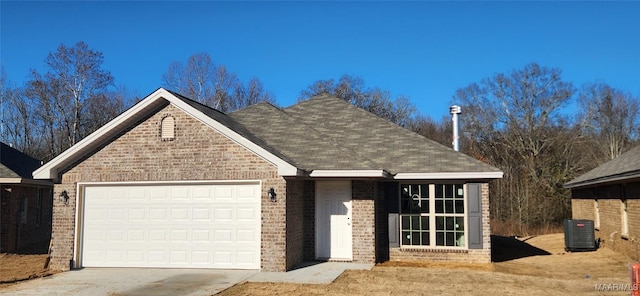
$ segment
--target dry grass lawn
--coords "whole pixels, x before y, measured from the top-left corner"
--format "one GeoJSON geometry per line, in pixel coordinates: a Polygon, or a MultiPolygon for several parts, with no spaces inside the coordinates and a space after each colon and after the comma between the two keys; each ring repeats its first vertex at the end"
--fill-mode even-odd
{"type": "Polygon", "coordinates": [[[622,255],[603,248],[593,252],[568,253],[564,251],[564,237],[562,233],[532,237],[521,241],[502,239],[502,245],[493,247],[498,262],[487,264],[458,264],[415,262],[389,262],[375,266],[371,271],[348,270],[332,283],[327,285],[268,283],[241,283],[221,293],[220,295],[387,295],[542,295],[629,295],[630,291],[596,291],[595,284],[614,284],[621,285],[629,283],[628,263],[632,260],[622,255]]]}
{"type": "Polygon", "coordinates": [[[0,285],[7,283],[12,283],[18,281],[36,278],[46,276],[53,274],[44,266],[47,262],[48,254],[25,255],[2,253],[0,256],[0,285]]]}

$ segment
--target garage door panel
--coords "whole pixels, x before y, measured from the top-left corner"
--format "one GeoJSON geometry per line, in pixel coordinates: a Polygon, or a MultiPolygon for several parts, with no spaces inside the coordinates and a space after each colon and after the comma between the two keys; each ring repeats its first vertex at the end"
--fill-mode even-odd
{"type": "Polygon", "coordinates": [[[159,186],[155,185],[117,186],[85,186],[82,245],[82,265],[88,267],[119,267],[228,268],[260,269],[260,185],[214,185],[197,185],[159,186]]]}

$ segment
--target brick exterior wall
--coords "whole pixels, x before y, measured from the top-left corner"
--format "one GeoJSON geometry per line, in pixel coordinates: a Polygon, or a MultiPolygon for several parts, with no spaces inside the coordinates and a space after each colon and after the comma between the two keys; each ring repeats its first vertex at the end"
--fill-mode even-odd
{"type": "Polygon", "coordinates": [[[352,233],[353,239],[352,243],[353,249],[353,262],[364,263],[376,263],[375,206],[376,193],[378,192],[377,187],[378,183],[374,181],[352,180],[352,233]]]}
{"type": "Polygon", "coordinates": [[[76,199],[77,182],[169,181],[192,180],[262,180],[261,204],[262,208],[261,243],[261,269],[267,271],[285,271],[287,267],[286,248],[286,222],[287,188],[286,181],[277,175],[277,168],[194,118],[171,105],[167,105],[158,112],[117,137],[105,146],[98,149],[81,161],[61,173],[61,183],[54,186],[54,196],[58,196],[62,191],[67,191],[70,198],[67,206],[54,198],[52,248],[50,269],[62,271],[69,270],[74,250],[76,199]],[[160,137],[160,120],[167,115],[175,117],[175,140],[163,141],[160,137]],[[267,196],[268,188],[274,188],[277,194],[277,202],[270,202],[267,196]]]}
{"type": "Polygon", "coordinates": [[[306,260],[315,260],[315,181],[300,179],[287,179],[287,206],[286,213],[287,241],[286,245],[287,247],[286,254],[287,260],[286,265],[288,271],[298,266],[306,260]],[[311,209],[314,213],[309,213],[311,209]],[[312,255],[309,251],[313,251],[312,255]]]}
{"type": "Polygon", "coordinates": [[[0,252],[25,252],[46,253],[48,250],[52,226],[51,222],[52,208],[52,186],[35,186],[15,184],[2,184],[0,188],[0,252]],[[22,212],[26,210],[26,220],[21,222],[22,212]],[[23,199],[26,199],[26,209],[22,206],[23,199]]]}
{"type": "Polygon", "coordinates": [[[482,215],[483,249],[449,249],[397,248],[390,248],[389,251],[390,260],[397,261],[441,261],[458,262],[481,263],[487,263],[491,262],[491,247],[489,215],[490,215],[489,202],[489,188],[488,183],[482,183],[481,187],[482,215]]]}
{"type": "Polygon", "coordinates": [[[635,260],[640,260],[640,182],[635,182],[624,184],[614,184],[580,189],[572,189],[572,218],[594,220],[596,228],[595,233],[596,238],[600,239],[601,247],[606,247],[626,255],[635,260]],[[623,236],[622,233],[622,201],[624,197],[627,200],[628,234],[623,236]],[[599,226],[596,217],[596,197],[599,216],[599,226]]]}
{"type": "Polygon", "coordinates": [[[315,181],[305,180],[304,192],[303,217],[304,244],[303,259],[306,261],[313,261],[316,257],[315,244],[316,224],[315,191],[315,181]]]}
{"type": "Polygon", "coordinates": [[[375,209],[375,236],[376,242],[375,246],[376,250],[376,263],[384,262],[389,260],[389,234],[387,202],[385,187],[385,183],[377,183],[377,191],[374,203],[375,209]]]}

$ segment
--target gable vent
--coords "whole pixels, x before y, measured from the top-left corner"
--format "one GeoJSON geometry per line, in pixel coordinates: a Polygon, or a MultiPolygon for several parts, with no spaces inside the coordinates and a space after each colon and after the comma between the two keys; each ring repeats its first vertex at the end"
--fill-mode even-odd
{"type": "Polygon", "coordinates": [[[175,139],[175,119],[171,116],[167,116],[162,119],[161,124],[161,140],[164,141],[171,141],[175,139]]]}

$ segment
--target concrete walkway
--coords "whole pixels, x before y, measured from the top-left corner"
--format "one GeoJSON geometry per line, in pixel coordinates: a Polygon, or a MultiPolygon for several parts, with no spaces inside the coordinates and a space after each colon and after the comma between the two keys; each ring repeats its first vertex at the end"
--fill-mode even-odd
{"type": "Polygon", "coordinates": [[[296,283],[319,284],[327,284],[332,282],[346,270],[348,269],[363,270],[370,270],[375,264],[362,264],[342,262],[310,262],[303,265],[296,269],[286,272],[259,272],[246,280],[250,282],[277,282],[296,283]]]}
{"type": "Polygon", "coordinates": [[[309,263],[289,272],[261,272],[253,270],[178,269],[111,268],[87,268],[56,274],[48,277],[31,280],[1,287],[0,295],[92,295],[127,296],[146,295],[167,296],[174,295],[207,296],[218,293],[234,285],[245,281],[254,282],[276,282],[326,284],[333,281],[347,269],[371,269],[374,264],[363,264],[331,262],[309,263]]]}

